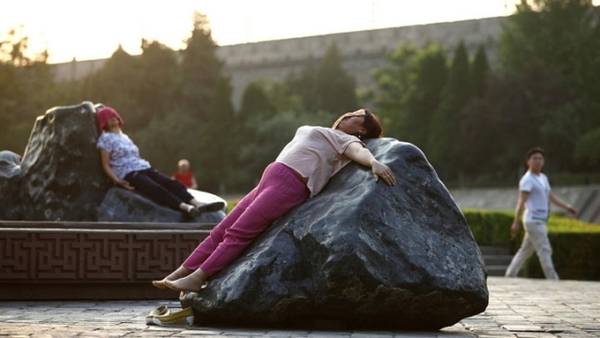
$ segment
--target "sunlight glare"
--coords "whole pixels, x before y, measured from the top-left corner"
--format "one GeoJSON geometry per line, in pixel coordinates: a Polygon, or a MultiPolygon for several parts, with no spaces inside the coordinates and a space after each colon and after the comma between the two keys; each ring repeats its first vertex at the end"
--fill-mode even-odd
{"type": "Polygon", "coordinates": [[[191,34],[194,9],[206,15],[210,23],[213,39],[220,45],[225,45],[354,31],[510,15],[517,0],[435,0],[425,1],[409,0],[310,0],[298,1],[256,0],[251,2],[244,0],[223,0],[219,1],[197,0],[179,0],[166,3],[135,0],[127,1],[107,0],[100,2],[69,0],[23,0],[9,3],[0,14],[0,37],[5,37],[9,30],[24,24],[23,34],[30,37],[29,51],[40,52],[47,48],[50,54],[49,63],[68,62],[74,58],[78,60],[109,58],[120,44],[125,51],[133,55],[141,53],[141,39],[156,40],[177,51],[184,47],[184,42],[191,34]]]}

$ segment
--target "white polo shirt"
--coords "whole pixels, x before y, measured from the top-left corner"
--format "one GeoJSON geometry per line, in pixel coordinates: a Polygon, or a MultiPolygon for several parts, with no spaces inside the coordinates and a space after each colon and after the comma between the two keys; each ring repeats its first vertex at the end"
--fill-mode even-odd
{"type": "Polygon", "coordinates": [[[525,211],[523,215],[523,223],[542,222],[546,223],[549,216],[550,208],[549,195],[551,188],[546,175],[542,173],[536,175],[528,171],[521,179],[519,183],[519,190],[523,192],[528,192],[529,196],[525,204],[525,211]]]}

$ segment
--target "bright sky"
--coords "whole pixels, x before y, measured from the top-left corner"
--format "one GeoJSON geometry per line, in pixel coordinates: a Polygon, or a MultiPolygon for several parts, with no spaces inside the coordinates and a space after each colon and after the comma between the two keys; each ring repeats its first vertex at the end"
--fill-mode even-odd
{"type": "Polygon", "coordinates": [[[140,54],[141,39],[156,40],[176,50],[183,48],[182,42],[191,35],[193,11],[197,10],[208,17],[214,40],[220,45],[224,45],[353,31],[510,15],[514,10],[515,0],[307,0],[300,1],[282,0],[173,0],[169,1],[115,0],[92,1],[78,0],[20,0],[3,3],[0,13],[0,39],[5,38],[9,30],[23,25],[23,33],[30,38],[30,50],[38,51],[49,50],[49,63],[67,62],[75,58],[79,60],[109,58],[120,43],[129,54],[140,54]]]}

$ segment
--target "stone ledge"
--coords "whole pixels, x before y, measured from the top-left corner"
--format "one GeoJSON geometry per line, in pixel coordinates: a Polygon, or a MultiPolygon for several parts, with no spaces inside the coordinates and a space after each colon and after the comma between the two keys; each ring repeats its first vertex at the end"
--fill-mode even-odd
{"type": "Polygon", "coordinates": [[[162,299],[173,297],[173,292],[156,289],[149,282],[154,279],[160,279],[175,269],[209,233],[214,224],[168,223],[129,223],[0,221],[0,300],[53,300],[146,299],[162,299]]]}

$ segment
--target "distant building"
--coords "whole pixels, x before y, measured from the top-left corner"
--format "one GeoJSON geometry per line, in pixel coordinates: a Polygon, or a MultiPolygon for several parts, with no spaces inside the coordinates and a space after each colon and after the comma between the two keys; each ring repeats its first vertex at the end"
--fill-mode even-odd
{"type": "MultiPolygon", "coordinates": [[[[300,70],[308,61],[317,61],[324,56],[327,48],[332,42],[336,43],[340,51],[344,68],[355,80],[358,87],[367,87],[373,84],[370,71],[385,65],[385,54],[396,50],[400,42],[422,46],[428,42],[436,42],[452,51],[455,45],[462,40],[472,55],[480,44],[486,48],[490,62],[495,60],[497,40],[501,32],[501,23],[506,19],[502,17],[490,18],[389,28],[268,41],[222,46],[217,49],[217,56],[225,61],[224,73],[230,77],[233,87],[232,102],[238,108],[245,88],[249,83],[262,79],[281,81],[291,72],[300,70]]],[[[100,69],[107,59],[75,61],[55,65],[57,81],[80,79],[100,69]]]]}

